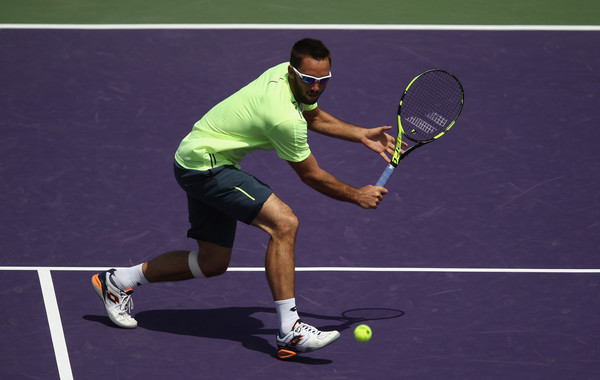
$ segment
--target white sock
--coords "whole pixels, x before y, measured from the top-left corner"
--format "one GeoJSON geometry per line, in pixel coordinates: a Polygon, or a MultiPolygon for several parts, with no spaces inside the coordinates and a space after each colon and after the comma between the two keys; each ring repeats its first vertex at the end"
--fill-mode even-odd
{"type": "Polygon", "coordinates": [[[125,290],[134,288],[149,283],[143,275],[142,266],[144,264],[140,264],[129,268],[120,269],[115,271],[113,277],[112,277],[115,283],[121,290],[125,290]]]}
{"type": "Polygon", "coordinates": [[[289,333],[292,329],[295,323],[299,318],[298,312],[296,307],[295,298],[284,300],[274,302],[275,304],[277,314],[280,328],[280,336],[284,336],[289,333]]]}

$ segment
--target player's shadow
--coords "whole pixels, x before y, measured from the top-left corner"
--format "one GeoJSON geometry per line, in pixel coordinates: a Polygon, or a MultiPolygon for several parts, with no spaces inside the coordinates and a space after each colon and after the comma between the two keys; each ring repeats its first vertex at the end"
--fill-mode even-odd
{"type": "MultiPolygon", "coordinates": [[[[140,328],[174,334],[216,339],[221,339],[239,342],[244,348],[267,354],[276,358],[275,338],[276,329],[265,328],[263,322],[253,315],[260,313],[267,313],[274,314],[274,309],[265,307],[229,307],[225,308],[174,310],[156,310],[142,311],[134,315],[140,328]]],[[[325,330],[335,329],[339,331],[343,331],[365,320],[359,320],[337,316],[327,316],[301,312],[300,317],[305,319],[312,324],[314,320],[329,321],[333,322],[327,325],[315,323],[316,327],[325,330]]],[[[311,356],[300,355],[290,360],[302,363],[316,365],[331,364],[332,360],[315,358],[315,354],[311,352],[311,356]]],[[[115,327],[107,317],[92,316],[88,315],[83,318],[115,327]]],[[[397,317],[402,316],[403,312],[397,311],[397,317]]]]}
{"type": "MultiPolygon", "coordinates": [[[[275,336],[276,329],[265,328],[263,322],[252,315],[259,313],[267,313],[274,314],[274,308],[254,307],[229,307],[227,308],[175,310],[153,310],[137,312],[134,316],[138,323],[138,328],[174,334],[228,340],[241,343],[244,348],[267,354],[276,358],[275,336]]],[[[313,353],[311,357],[300,355],[291,359],[296,362],[315,365],[331,364],[332,360],[315,358],[313,353]]],[[[86,315],[84,319],[115,327],[107,317],[86,315]]]]}
{"type": "Polygon", "coordinates": [[[273,313],[272,309],[257,307],[226,307],[228,308],[172,310],[155,310],[143,311],[135,314],[139,328],[175,334],[217,339],[221,339],[240,342],[245,348],[264,353],[274,355],[275,347],[269,343],[275,339],[276,329],[266,329],[261,320],[252,315],[258,313],[273,313]]]}

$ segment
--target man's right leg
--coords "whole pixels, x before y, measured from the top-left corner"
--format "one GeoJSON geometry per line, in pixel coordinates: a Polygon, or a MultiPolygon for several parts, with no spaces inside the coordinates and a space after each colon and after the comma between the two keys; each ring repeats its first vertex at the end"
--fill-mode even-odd
{"type": "Polygon", "coordinates": [[[134,288],[146,283],[181,281],[190,279],[216,276],[226,272],[231,256],[231,248],[219,246],[213,243],[198,241],[198,251],[173,251],[165,253],[145,263],[128,268],[117,270],[113,269],[92,276],[92,284],[99,297],[103,300],[108,316],[117,326],[125,328],[137,328],[137,321],[129,315],[130,311],[133,307],[131,297],[134,288]]]}
{"type": "Polygon", "coordinates": [[[232,194],[227,183],[233,171],[234,175],[240,172],[223,167],[205,172],[185,169],[175,164],[175,178],[187,194],[189,218],[191,225],[187,235],[198,242],[198,251],[173,251],[165,253],[145,263],[128,268],[107,271],[93,276],[92,283],[96,292],[104,302],[106,310],[111,320],[120,327],[135,328],[138,323],[128,314],[132,307],[131,294],[135,287],[150,282],[180,281],[198,277],[210,277],[224,273],[229,265],[237,222],[236,218],[223,211],[222,205],[237,205],[234,198],[233,202],[225,196],[232,194]]]}

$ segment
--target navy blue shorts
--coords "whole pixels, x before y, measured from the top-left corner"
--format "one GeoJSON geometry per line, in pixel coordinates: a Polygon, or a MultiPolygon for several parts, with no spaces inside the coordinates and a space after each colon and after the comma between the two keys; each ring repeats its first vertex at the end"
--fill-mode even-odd
{"type": "Polygon", "coordinates": [[[210,242],[225,247],[233,247],[237,220],[250,224],[259,213],[264,203],[272,193],[271,188],[253,176],[232,166],[223,166],[205,171],[201,171],[186,169],[175,163],[174,171],[178,183],[187,194],[190,226],[187,236],[194,239],[210,242]]]}

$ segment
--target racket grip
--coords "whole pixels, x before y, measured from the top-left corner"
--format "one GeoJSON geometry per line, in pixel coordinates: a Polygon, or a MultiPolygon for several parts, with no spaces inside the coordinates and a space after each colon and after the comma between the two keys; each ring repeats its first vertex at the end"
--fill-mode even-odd
{"type": "Polygon", "coordinates": [[[394,165],[389,164],[384,171],[375,185],[378,186],[384,187],[387,182],[393,173],[395,169],[394,165]]]}

